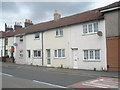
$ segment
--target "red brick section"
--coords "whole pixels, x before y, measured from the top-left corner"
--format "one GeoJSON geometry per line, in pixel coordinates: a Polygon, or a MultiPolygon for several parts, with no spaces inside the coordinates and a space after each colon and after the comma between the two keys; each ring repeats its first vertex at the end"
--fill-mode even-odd
{"type": "Polygon", "coordinates": [[[71,85],[67,86],[70,88],[118,88],[118,83],[120,83],[118,79],[112,78],[106,78],[100,77],[102,78],[98,78],[93,80],[89,80],[81,82],[71,85]]]}
{"type": "Polygon", "coordinates": [[[119,54],[120,50],[120,45],[119,47],[120,43],[120,37],[111,37],[106,39],[108,40],[106,41],[107,43],[107,65],[109,65],[109,66],[108,70],[111,71],[120,71],[120,52],[119,54]]]}

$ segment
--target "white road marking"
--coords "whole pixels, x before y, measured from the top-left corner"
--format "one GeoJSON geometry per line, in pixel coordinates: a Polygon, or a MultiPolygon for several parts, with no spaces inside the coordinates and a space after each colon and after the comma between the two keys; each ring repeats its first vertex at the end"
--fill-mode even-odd
{"type": "Polygon", "coordinates": [[[9,74],[4,73],[0,73],[1,74],[12,77],[14,76],[9,74]]]}
{"type": "Polygon", "coordinates": [[[32,81],[35,82],[44,84],[57,87],[64,88],[69,88],[67,87],[61,86],[53,84],[48,83],[35,80],[32,81]]]}
{"type": "Polygon", "coordinates": [[[103,88],[118,88],[118,83],[117,85],[118,82],[106,80],[104,79],[97,79],[99,80],[95,80],[88,82],[82,83],[82,85],[93,86],[103,88]],[[98,82],[100,81],[105,81],[103,82],[98,82]],[[109,86],[109,84],[110,84],[110,85],[109,86]],[[112,85],[111,86],[111,84],[112,84],[112,85]]]}

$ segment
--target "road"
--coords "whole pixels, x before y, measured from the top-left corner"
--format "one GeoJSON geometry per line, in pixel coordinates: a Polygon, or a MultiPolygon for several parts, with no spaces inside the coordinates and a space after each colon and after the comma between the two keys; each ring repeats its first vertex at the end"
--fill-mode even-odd
{"type": "Polygon", "coordinates": [[[69,88],[67,87],[76,83],[88,80],[91,80],[99,78],[99,76],[95,76],[82,74],[73,74],[69,73],[53,72],[52,70],[53,68],[37,67],[33,66],[29,67],[31,66],[22,66],[21,68],[21,65],[11,65],[6,63],[2,65],[2,88],[69,88]]]}

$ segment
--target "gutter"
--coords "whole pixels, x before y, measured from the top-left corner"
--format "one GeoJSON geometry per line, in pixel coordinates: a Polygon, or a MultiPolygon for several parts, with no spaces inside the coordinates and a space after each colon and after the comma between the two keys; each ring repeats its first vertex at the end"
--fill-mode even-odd
{"type": "Polygon", "coordinates": [[[105,12],[106,12],[118,9],[120,9],[120,7],[116,7],[112,8],[103,10],[99,11],[104,13],[105,12]]]}

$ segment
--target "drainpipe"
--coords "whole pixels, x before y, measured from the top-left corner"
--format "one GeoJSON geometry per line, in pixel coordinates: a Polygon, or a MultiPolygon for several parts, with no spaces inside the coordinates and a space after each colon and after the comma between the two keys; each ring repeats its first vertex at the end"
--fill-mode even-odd
{"type": "Polygon", "coordinates": [[[44,56],[43,53],[44,55],[43,50],[43,31],[42,33],[42,67],[44,64],[44,56]]]}

